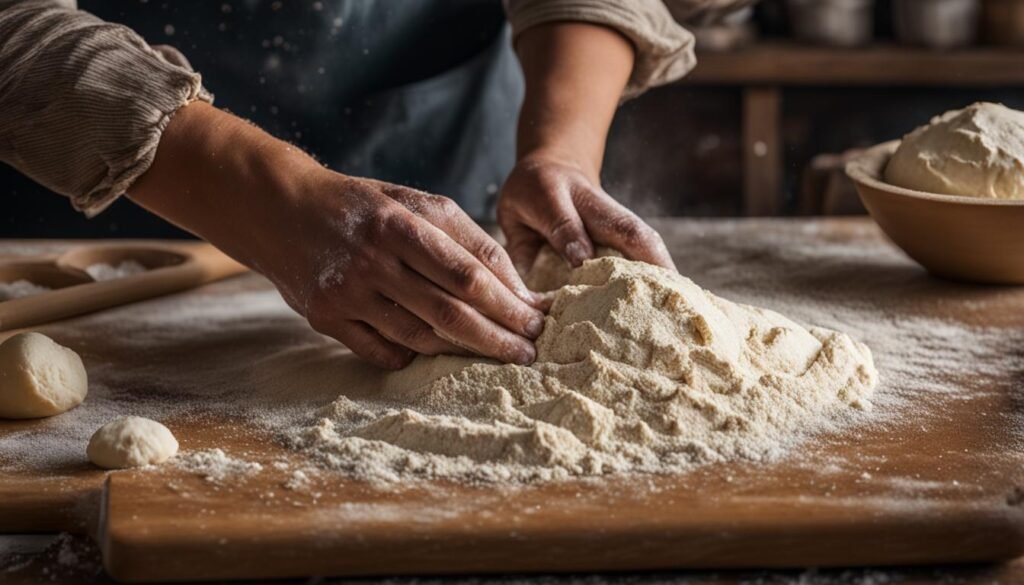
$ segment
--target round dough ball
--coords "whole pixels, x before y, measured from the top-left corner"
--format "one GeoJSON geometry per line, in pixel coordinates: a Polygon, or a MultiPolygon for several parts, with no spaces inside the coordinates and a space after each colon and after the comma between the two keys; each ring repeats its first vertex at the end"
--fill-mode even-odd
{"type": "Polygon", "coordinates": [[[993,103],[976,103],[962,110],[951,111],[933,119],[929,125],[918,128],[904,138],[885,169],[885,181],[893,185],[930,193],[998,199],[1024,199],[1024,113],[993,103]]]}
{"type": "Polygon", "coordinates": [[[87,452],[90,461],[96,465],[108,469],[121,469],[161,463],[174,456],[178,449],[178,442],[168,428],[158,422],[143,417],[127,416],[106,424],[94,433],[88,445],[87,452]]]}
{"type": "Polygon", "coordinates": [[[81,359],[73,350],[63,347],[41,333],[29,332],[16,335],[0,344],[0,418],[33,418],[50,416],[62,413],[78,405],[85,399],[88,389],[87,373],[81,359]]]}

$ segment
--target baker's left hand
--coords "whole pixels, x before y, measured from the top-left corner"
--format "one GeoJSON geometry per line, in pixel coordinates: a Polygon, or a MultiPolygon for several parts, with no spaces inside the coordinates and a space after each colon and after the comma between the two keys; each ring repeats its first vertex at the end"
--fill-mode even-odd
{"type": "Polygon", "coordinates": [[[674,269],[674,264],[659,234],[636,215],[616,201],[578,165],[569,160],[534,154],[520,160],[504,184],[497,206],[498,221],[507,239],[507,250],[520,272],[529,269],[542,245],[547,243],[575,268],[594,256],[595,246],[605,246],[618,250],[627,258],[674,269]]]}

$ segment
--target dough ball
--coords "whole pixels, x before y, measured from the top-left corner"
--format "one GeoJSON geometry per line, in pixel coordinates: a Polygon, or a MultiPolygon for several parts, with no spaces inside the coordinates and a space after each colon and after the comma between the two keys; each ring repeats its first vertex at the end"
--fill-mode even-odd
{"type": "Polygon", "coordinates": [[[933,119],[929,125],[918,128],[905,137],[885,168],[885,180],[892,185],[930,193],[998,199],[1024,199],[1024,113],[993,103],[977,103],[961,110],[951,111],[933,119]]]}
{"type": "Polygon", "coordinates": [[[158,422],[143,417],[127,416],[106,424],[94,433],[88,445],[87,452],[90,461],[98,466],[109,469],[120,469],[161,463],[174,456],[178,449],[178,442],[168,428],[158,422]]]}
{"type": "Polygon", "coordinates": [[[85,399],[88,389],[87,374],[81,359],[73,350],[63,347],[41,333],[29,332],[16,335],[0,344],[0,418],[33,418],[50,416],[62,413],[78,405],[85,399]]]}

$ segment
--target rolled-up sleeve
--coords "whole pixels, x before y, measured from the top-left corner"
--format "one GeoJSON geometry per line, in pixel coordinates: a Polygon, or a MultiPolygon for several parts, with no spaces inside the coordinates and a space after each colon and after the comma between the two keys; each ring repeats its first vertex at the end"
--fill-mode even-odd
{"type": "Polygon", "coordinates": [[[515,36],[532,27],[550,22],[567,21],[586,22],[606,26],[619,32],[631,41],[636,51],[635,65],[622,99],[634,98],[649,88],[674,81],[682,77],[696,65],[693,34],[677,23],[662,0],[630,0],[626,2],[618,0],[506,0],[506,10],[515,36]]]}
{"type": "Polygon", "coordinates": [[[0,0],[0,160],[54,191],[69,197],[76,208],[89,216],[96,215],[126,191],[151,165],[162,132],[177,109],[195,100],[212,101],[212,96],[203,89],[200,75],[190,69],[182,56],[169,48],[154,49],[127,27],[103,21],[76,8],[74,0],[0,0]]]}

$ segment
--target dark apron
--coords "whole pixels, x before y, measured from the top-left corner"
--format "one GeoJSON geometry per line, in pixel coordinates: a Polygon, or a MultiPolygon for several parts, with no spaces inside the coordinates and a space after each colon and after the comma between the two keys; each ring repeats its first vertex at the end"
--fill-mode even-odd
{"type": "Polygon", "coordinates": [[[153,44],[171,44],[184,53],[215,95],[217,105],[249,119],[275,135],[303,147],[335,171],[403,184],[454,198],[473,218],[492,219],[497,191],[514,162],[515,119],[524,92],[521,74],[510,45],[509,32],[499,0],[325,0],[318,2],[239,0],[220,2],[104,3],[83,0],[80,6],[104,18],[131,26],[153,44]]]}

